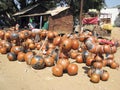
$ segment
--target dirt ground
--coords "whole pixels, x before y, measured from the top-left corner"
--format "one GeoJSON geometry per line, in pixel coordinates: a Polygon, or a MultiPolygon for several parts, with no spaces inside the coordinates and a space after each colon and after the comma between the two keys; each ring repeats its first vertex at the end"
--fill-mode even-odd
{"type": "MultiPolygon", "coordinates": [[[[97,84],[90,82],[90,79],[85,72],[85,69],[83,69],[87,66],[84,64],[76,64],[79,66],[79,70],[77,75],[73,76],[69,76],[66,72],[62,77],[57,77],[53,76],[51,71],[51,67],[48,67],[41,70],[37,70],[33,69],[24,62],[12,61],[13,62],[8,61],[7,56],[5,55],[0,54],[0,90],[120,90],[120,69],[112,69],[108,67],[106,67],[102,68],[106,70],[109,72],[110,76],[109,80],[107,81],[101,81],[98,83],[97,84]]],[[[120,37],[120,28],[115,28],[112,30],[112,34],[111,37],[118,38],[120,37]]],[[[115,52],[115,61],[119,63],[120,65],[120,49],[119,47],[116,54],[115,52]]]]}

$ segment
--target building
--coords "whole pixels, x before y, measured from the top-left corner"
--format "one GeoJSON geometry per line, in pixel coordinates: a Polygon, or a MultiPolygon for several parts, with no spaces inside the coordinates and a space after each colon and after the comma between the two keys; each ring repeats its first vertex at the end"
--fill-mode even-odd
{"type": "Polygon", "coordinates": [[[105,22],[110,23],[113,25],[114,25],[114,22],[117,17],[119,13],[119,9],[117,8],[102,8],[100,11],[100,18],[101,22],[105,22]]]}
{"type": "Polygon", "coordinates": [[[59,33],[71,33],[73,30],[73,16],[71,12],[70,11],[70,7],[59,7],[61,6],[53,8],[52,8],[48,10],[44,9],[44,12],[43,9],[41,13],[41,9],[43,8],[45,7],[41,7],[41,8],[40,10],[39,8],[40,6],[38,5],[36,5],[34,6],[21,11],[14,14],[13,16],[16,16],[22,18],[28,18],[35,17],[33,18],[38,17],[40,18],[38,18],[39,22],[39,28],[41,29],[43,25],[43,22],[46,17],[48,18],[49,26],[48,30],[55,31],[57,31],[59,33]]]}

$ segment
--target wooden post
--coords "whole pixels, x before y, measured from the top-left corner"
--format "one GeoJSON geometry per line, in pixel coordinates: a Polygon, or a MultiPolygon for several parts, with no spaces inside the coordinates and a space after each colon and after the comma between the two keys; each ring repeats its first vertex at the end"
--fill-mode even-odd
{"type": "Polygon", "coordinates": [[[42,16],[40,16],[40,24],[39,28],[42,29],[42,16]]]}
{"type": "Polygon", "coordinates": [[[83,0],[81,0],[80,5],[80,30],[82,30],[82,17],[83,5],[83,0]]]}

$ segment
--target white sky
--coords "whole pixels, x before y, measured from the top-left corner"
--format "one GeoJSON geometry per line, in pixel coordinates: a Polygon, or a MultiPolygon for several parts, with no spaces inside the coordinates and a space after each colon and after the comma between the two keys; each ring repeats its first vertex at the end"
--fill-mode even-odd
{"type": "Polygon", "coordinates": [[[120,5],[120,0],[105,0],[106,3],[108,7],[113,7],[117,5],[120,5]]]}

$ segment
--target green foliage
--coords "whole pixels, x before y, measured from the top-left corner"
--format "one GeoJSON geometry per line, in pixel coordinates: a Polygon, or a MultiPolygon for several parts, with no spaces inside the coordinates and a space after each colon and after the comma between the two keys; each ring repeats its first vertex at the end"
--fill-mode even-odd
{"type": "MultiPolygon", "coordinates": [[[[16,6],[13,1],[14,0],[0,0],[0,14],[4,14],[8,13],[10,16],[10,20],[11,20],[13,19],[12,14],[18,11],[17,7],[16,6]]],[[[17,0],[19,1],[21,5],[21,9],[22,9],[28,6],[32,6],[34,4],[39,3],[49,9],[50,8],[54,7],[56,6],[56,2],[57,3],[61,0],[38,0],[36,3],[35,0],[32,1],[34,2],[30,3],[32,4],[26,5],[25,0],[17,0]]],[[[105,5],[105,1],[103,0],[82,0],[84,1],[83,6],[83,11],[86,12],[89,10],[87,9],[95,9],[100,10],[103,5],[105,5]]],[[[81,0],[65,0],[68,4],[69,6],[70,4],[71,10],[71,11],[75,17],[77,17],[75,16],[79,17],[80,9],[80,4],[81,0]]]]}

